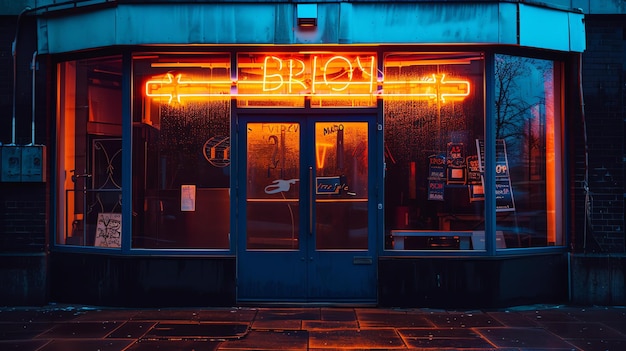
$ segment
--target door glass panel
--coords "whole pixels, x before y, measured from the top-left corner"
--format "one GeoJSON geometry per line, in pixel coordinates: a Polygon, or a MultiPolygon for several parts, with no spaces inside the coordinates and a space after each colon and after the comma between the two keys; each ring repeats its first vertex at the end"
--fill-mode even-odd
{"type": "Polygon", "coordinates": [[[294,250],[299,248],[299,208],[300,204],[299,193],[300,158],[300,125],[296,123],[247,123],[247,249],[277,249],[294,250]]]}
{"type": "Polygon", "coordinates": [[[367,249],[367,241],[368,215],[367,211],[368,191],[368,122],[317,122],[315,129],[316,188],[315,200],[315,209],[316,249],[320,250],[329,249],[367,249]]]}

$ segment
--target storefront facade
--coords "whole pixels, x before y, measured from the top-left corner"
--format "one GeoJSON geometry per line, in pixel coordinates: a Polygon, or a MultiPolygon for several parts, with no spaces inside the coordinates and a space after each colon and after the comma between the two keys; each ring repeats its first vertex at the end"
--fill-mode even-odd
{"type": "Polygon", "coordinates": [[[566,301],[568,289],[568,157],[568,117],[580,113],[571,99],[579,55],[585,48],[582,13],[513,2],[427,2],[211,3],[157,2],[149,4],[121,1],[110,5],[58,13],[39,13],[38,52],[50,61],[50,192],[50,292],[52,300],[105,305],[228,305],[267,303],[300,304],[307,303],[445,307],[476,306],[566,301]]]}

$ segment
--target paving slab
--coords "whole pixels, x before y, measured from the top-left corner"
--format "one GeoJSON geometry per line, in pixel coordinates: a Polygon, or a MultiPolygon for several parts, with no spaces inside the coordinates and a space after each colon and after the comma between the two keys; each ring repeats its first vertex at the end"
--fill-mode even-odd
{"type": "Polygon", "coordinates": [[[275,308],[271,309],[267,308],[262,308],[258,310],[255,320],[321,320],[321,308],[275,308]]]}
{"type": "Polygon", "coordinates": [[[406,348],[405,343],[395,329],[389,328],[382,329],[379,328],[375,329],[345,330],[309,331],[309,345],[311,349],[336,349],[349,350],[353,349],[366,350],[383,350],[402,349],[406,348]]]}
{"type": "Polygon", "coordinates": [[[361,328],[401,327],[431,327],[435,325],[429,320],[429,314],[418,311],[401,311],[386,309],[356,309],[359,324],[361,328]]]}
{"type": "Polygon", "coordinates": [[[27,351],[36,351],[42,349],[40,348],[51,341],[49,340],[13,340],[9,341],[0,341],[0,350],[6,350],[27,351]]]}
{"type": "Polygon", "coordinates": [[[326,321],[356,321],[357,318],[355,310],[351,308],[321,308],[320,311],[321,316],[321,320],[326,321]]]}
{"type": "Polygon", "coordinates": [[[472,312],[468,313],[458,312],[451,312],[447,313],[441,313],[429,315],[428,319],[437,327],[453,327],[460,328],[483,327],[500,327],[504,325],[495,318],[488,314],[480,312],[472,312]]]}
{"type": "Polygon", "coordinates": [[[526,316],[518,313],[507,311],[492,311],[486,313],[504,326],[513,327],[536,327],[537,323],[534,319],[530,319],[526,316]]]}
{"type": "Polygon", "coordinates": [[[36,351],[105,351],[120,351],[124,350],[134,342],[132,340],[92,339],[56,339],[46,344],[36,351]]]}
{"type": "Polygon", "coordinates": [[[32,339],[55,326],[55,324],[51,322],[42,323],[36,322],[32,323],[26,322],[2,322],[0,325],[0,341],[11,340],[23,340],[32,339]]]}
{"type": "Polygon", "coordinates": [[[317,330],[340,329],[358,329],[359,326],[357,320],[346,321],[324,320],[317,321],[307,320],[303,320],[302,323],[302,328],[300,329],[307,330],[317,330]]]}
{"type": "Polygon", "coordinates": [[[541,323],[540,325],[547,330],[548,330],[562,338],[569,339],[614,339],[626,341],[626,336],[613,329],[610,328],[599,322],[580,322],[553,322],[541,323]]]}
{"type": "Polygon", "coordinates": [[[43,339],[51,339],[74,338],[86,339],[103,338],[120,326],[120,322],[115,321],[111,322],[107,321],[94,321],[92,322],[85,322],[61,323],[56,325],[50,329],[38,335],[36,338],[43,339]]]}
{"type": "Polygon", "coordinates": [[[259,309],[253,308],[216,308],[214,309],[201,310],[197,312],[197,317],[199,321],[224,322],[244,322],[251,323],[255,318],[259,309]]]}
{"type": "Polygon", "coordinates": [[[215,323],[211,322],[203,323],[175,323],[169,322],[159,322],[142,337],[145,339],[183,339],[190,340],[207,339],[211,340],[220,339],[238,339],[244,336],[248,331],[249,325],[240,323],[215,323]]]}
{"type": "Polygon", "coordinates": [[[539,350],[555,349],[570,350],[575,349],[573,345],[551,333],[541,328],[501,328],[476,328],[475,330],[496,347],[516,347],[522,349],[541,349],[539,350]]]}
{"type": "Polygon", "coordinates": [[[217,350],[224,351],[229,351],[233,350],[242,351],[248,350],[263,351],[287,350],[288,351],[305,351],[308,349],[309,335],[308,331],[297,330],[275,331],[260,331],[252,330],[244,338],[236,340],[228,340],[220,344],[217,350]]]}
{"type": "Polygon", "coordinates": [[[626,350],[626,341],[622,340],[599,340],[570,340],[569,342],[576,347],[581,350],[588,351],[619,351],[626,350]]]}
{"type": "Polygon", "coordinates": [[[213,351],[217,350],[221,342],[205,340],[139,340],[124,351],[213,351]]]}
{"type": "Polygon", "coordinates": [[[124,339],[122,338],[136,339],[140,338],[146,334],[149,330],[155,326],[157,322],[151,321],[127,321],[120,326],[109,334],[106,336],[109,338],[124,339]]]}

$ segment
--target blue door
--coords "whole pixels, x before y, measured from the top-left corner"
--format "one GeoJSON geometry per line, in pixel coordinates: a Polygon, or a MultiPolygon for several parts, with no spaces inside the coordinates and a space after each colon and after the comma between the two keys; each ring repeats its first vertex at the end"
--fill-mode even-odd
{"type": "Polygon", "coordinates": [[[376,188],[382,180],[377,164],[375,116],[333,118],[329,117],[304,117],[300,115],[289,118],[239,117],[238,124],[239,152],[237,201],[237,296],[239,301],[280,302],[376,302],[377,291],[376,268],[376,188]]]}

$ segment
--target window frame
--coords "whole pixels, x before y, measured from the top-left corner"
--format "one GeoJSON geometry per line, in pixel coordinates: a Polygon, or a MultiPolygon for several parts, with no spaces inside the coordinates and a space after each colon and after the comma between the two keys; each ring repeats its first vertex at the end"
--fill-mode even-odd
{"type": "MultiPolygon", "coordinates": [[[[486,249],[478,251],[464,250],[386,250],[384,244],[385,236],[383,215],[379,215],[377,232],[378,252],[379,257],[470,257],[528,255],[566,252],[569,239],[568,222],[569,212],[566,206],[568,195],[568,178],[565,166],[568,162],[566,156],[567,135],[565,121],[565,88],[567,56],[563,54],[526,48],[488,47],[476,47],[468,46],[458,50],[480,52],[484,54],[484,72],[483,77],[485,125],[485,154],[486,162],[493,162],[495,158],[495,134],[493,129],[495,84],[494,79],[494,59],[496,54],[520,56],[554,61],[555,66],[560,65],[559,90],[555,89],[555,94],[559,94],[560,114],[555,119],[555,123],[560,123],[561,137],[559,148],[561,160],[561,178],[556,180],[560,187],[560,194],[556,199],[563,215],[560,221],[562,245],[497,250],[495,242],[496,223],[495,196],[492,191],[485,191],[485,219],[486,249]]],[[[53,58],[52,63],[51,77],[56,80],[51,98],[56,105],[50,109],[54,120],[51,130],[55,138],[54,157],[52,163],[51,181],[54,190],[50,202],[58,205],[58,196],[63,196],[58,183],[59,164],[57,162],[59,117],[57,113],[60,99],[58,68],[61,63],[75,60],[122,55],[122,136],[123,154],[122,197],[128,199],[132,197],[132,134],[134,95],[133,55],[156,50],[137,48],[110,48],[86,53],[75,53],[60,55],[53,58]]],[[[132,225],[122,226],[122,239],[121,248],[115,249],[98,247],[65,245],[57,243],[58,220],[62,220],[56,207],[52,205],[50,227],[52,249],[59,252],[79,252],[99,254],[134,255],[161,255],[165,256],[184,255],[203,255],[219,257],[233,257],[236,253],[236,238],[232,234],[236,231],[237,223],[232,210],[230,222],[231,228],[230,245],[228,249],[154,249],[132,248],[132,225]]],[[[389,52],[413,52],[423,49],[417,46],[409,46],[398,48],[381,47],[377,48],[379,69],[383,64],[382,57],[389,52]]],[[[239,52],[258,50],[252,47],[222,48],[214,52],[230,52],[232,61],[231,70],[237,71],[236,58],[239,52]]],[[[487,167],[485,171],[485,189],[495,189],[495,173],[487,167]]],[[[231,135],[235,135],[235,126],[232,119],[238,109],[235,98],[231,98],[231,135]]],[[[122,220],[133,217],[132,206],[122,206],[122,220]]],[[[236,187],[234,175],[237,171],[234,167],[231,171],[231,192],[236,187]]],[[[382,105],[379,101],[378,106],[372,109],[382,116],[382,105]]],[[[177,53],[176,49],[168,47],[161,50],[166,53],[177,53]]],[[[362,47],[341,49],[343,51],[362,50],[362,47]]],[[[328,109],[346,113],[346,108],[328,109]]],[[[283,50],[287,52],[290,48],[278,47],[272,50],[283,50]]],[[[321,113],[326,109],[318,108],[314,113],[321,113]]],[[[184,53],[197,53],[190,48],[184,53]]],[[[383,144],[375,146],[382,150],[383,144]]],[[[231,209],[235,206],[231,199],[231,209]]],[[[297,108],[301,113],[305,109],[297,108]]]]}

